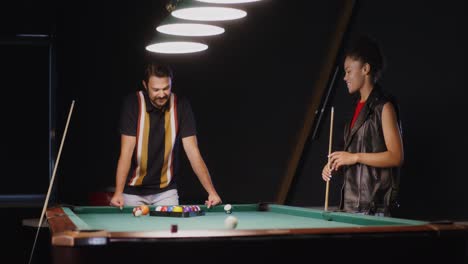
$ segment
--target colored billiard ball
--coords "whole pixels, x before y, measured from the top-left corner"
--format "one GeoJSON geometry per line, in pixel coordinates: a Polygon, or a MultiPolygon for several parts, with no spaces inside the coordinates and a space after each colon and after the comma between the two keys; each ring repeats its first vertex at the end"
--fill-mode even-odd
{"type": "Polygon", "coordinates": [[[232,210],[232,206],[230,204],[226,204],[224,207],[224,210],[226,214],[231,214],[232,210]]]}
{"type": "Polygon", "coordinates": [[[148,214],[150,210],[148,205],[143,205],[139,206],[142,212],[142,215],[146,215],[148,214]]]}
{"type": "Polygon", "coordinates": [[[161,207],[160,205],[156,207],[155,210],[155,211],[159,211],[157,212],[161,211],[162,205],[161,207]]]}
{"type": "Polygon", "coordinates": [[[238,219],[234,216],[231,215],[227,217],[226,218],[224,222],[226,228],[230,229],[234,229],[236,228],[238,223],[238,219]]]}
{"type": "Polygon", "coordinates": [[[175,212],[183,212],[183,208],[180,206],[174,206],[172,211],[175,212]]]}

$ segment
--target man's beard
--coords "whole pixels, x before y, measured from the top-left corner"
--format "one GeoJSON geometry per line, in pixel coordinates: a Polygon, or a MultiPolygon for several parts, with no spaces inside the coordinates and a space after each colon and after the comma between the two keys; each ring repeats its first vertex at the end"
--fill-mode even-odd
{"type": "Polygon", "coordinates": [[[163,106],[167,103],[168,99],[167,95],[166,97],[160,98],[155,98],[157,99],[153,100],[153,104],[158,107],[162,107],[163,106]]]}

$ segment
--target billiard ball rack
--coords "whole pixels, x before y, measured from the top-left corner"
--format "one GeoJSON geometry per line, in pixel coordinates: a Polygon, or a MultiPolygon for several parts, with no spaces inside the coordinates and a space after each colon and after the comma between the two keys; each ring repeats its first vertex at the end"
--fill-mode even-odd
{"type": "Polygon", "coordinates": [[[150,211],[150,216],[172,217],[190,217],[201,216],[205,215],[205,211],[203,210],[199,210],[201,211],[180,212],[176,212],[158,211],[150,211]]]}

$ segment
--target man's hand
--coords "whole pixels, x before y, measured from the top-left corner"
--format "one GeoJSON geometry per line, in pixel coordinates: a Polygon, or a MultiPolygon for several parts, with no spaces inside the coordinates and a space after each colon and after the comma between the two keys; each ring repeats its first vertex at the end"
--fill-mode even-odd
{"type": "Polygon", "coordinates": [[[115,192],[110,202],[110,205],[112,206],[119,207],[122,211],[124,204],[124,199],[122,194],[117,194],[115,192]]]}
{"type": "Polygon", "coordinates": [[[210,194],[207,201],[205,201],[205,205],[209,208],[212,206],[214,206],[222,203],[222,201],[218,194],[210,194]]]}

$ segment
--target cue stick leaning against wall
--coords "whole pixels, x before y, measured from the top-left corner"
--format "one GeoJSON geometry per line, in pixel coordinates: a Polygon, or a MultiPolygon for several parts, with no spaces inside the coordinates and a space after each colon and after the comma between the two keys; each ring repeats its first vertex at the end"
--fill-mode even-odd
{"type": "Polygon", "coordinates": [[[40,228],[42,225],[43,218],[45,214],[45,210],[47,209],[49,198],[54,181],[62,149],[65,137],[66,137],[67,132],[72,113],[74,106],[75,101],[73,100],[71,104],[64,132],[59,149],[58,155],[55,164],[51,180],[50,181],[48,191],[46,196],[45,201],[37,228],[36,235],[34,241],[33,246],[28,263],[30,264],[31,263],[34,252],[35,247],[37,240],[40,228]]]}

